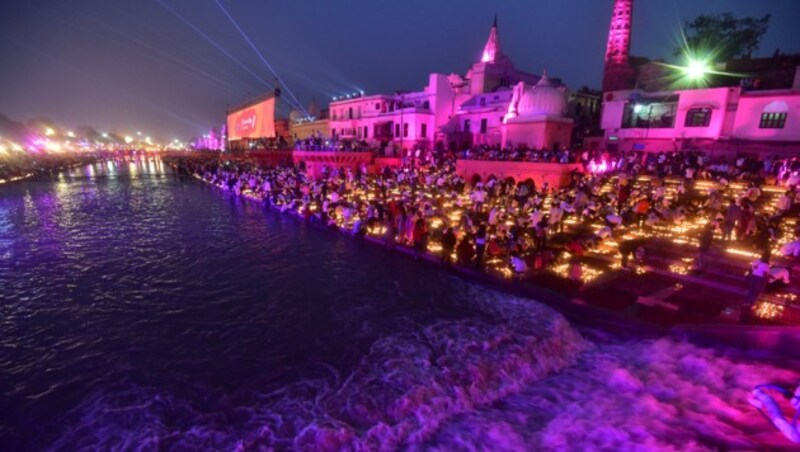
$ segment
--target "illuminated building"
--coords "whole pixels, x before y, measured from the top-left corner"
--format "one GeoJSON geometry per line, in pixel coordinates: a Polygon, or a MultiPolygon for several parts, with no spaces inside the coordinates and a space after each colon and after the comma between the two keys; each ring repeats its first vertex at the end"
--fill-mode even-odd
{"type": "Polygon", "coordinates": [[[329,130],[328,109],[321,109],[313,99],[307,110],[309,116],[306,116],[297,109],[293,109],[289,115],[289,133],[293,141],[304,140],[310,138],[318,138],[325,139],[329,138],[329,130]]]}
{"type": "Polygon", "coordinates": [[[632,0],[616,0],[611,21],[603,82],[603,104],[601,124],[604,134],[602,140],[586,147],[605,147],[611,150],[638,150],[654,152],[699,149],[722,154],[742,152],[757,154],[800,154],[800,66],[796,57],[777,55],[771,59],[756,59],[752,62],[738,60],[716,65],[703,61],[690,61],[682,68],[660,62],[632,63],[629,55],[631,28],[632,0]],[[683,76],[682,83],[676,83],[675,76],[683,76]],[[750,75],[744,79],[739,73],[750,75]],[[764,83],[759,79],[764,73],[764,83]]]}
{"type": "Polygon", "coordinates": [[[458,148],[475,144],[498,145],[512,145],[523,144],[537,148],[565,147],[570,144],[572,121],[566,118],[568,89],[557,79],[549,79],[517,69],[509,58],[501,50],[496,17],[486,43],[479,57],[463,76],[456,74],[430,74],[427,86],[421,91],[366,96],[362,93],[336,98],[330,105],[330,135],[341,140],[366,141],[370,146],[403,149],[418,148],[458,148]]]}
{"type": "Polygon", "coordinates": [[[627,150],[666,151],[692,149],[726,152],[777,153],[785,154],[800,152],[800,89],[749,91],[737,86],[688,90],[681,90],[651,93],[638,91],[618,91],[605,98],[602,121],[606,143],[611,148],[627,150]]]}

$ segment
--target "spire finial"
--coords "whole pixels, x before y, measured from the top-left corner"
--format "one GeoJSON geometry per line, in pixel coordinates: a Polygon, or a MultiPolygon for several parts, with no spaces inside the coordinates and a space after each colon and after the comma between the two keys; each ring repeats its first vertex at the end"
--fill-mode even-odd
{"type": "Polygon", "coordinates": [[[497,28],[498,24],[497,23],[497,14],[496,12],[494,16],[493,27],[496,28],[497,28]]]}

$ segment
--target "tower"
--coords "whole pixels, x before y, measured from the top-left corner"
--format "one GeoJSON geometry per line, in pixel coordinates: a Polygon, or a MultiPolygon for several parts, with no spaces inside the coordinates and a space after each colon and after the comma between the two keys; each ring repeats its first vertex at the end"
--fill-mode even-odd
{"type": "Polygon", "coordinates": [[[481,62],[486,63],[496,63],[502,54],[497,30],[497,15],[495,14],[493,25],[490,30],[490,34],[481,57],[481,62]]]}
{"type": "Polygon", "coordinates": [[[497,15],[495,15],[488,38],[478,61],[471,66],[467,76],[470,80],[470,94],[477,94],[490,92],[498,87],[508,83],[506,77],[514,71],[513,64],[508,57],[503,54],[500,45],[498,29],[497,15]]]}
{"type": "Polygon", "coordinates": [[[630,89],[634,88],[634,72],[630,64],[630,44],[633,8],[633,0],[615,0],[610,26],[605,61],[602,88],[604,92],[630,89]]]}

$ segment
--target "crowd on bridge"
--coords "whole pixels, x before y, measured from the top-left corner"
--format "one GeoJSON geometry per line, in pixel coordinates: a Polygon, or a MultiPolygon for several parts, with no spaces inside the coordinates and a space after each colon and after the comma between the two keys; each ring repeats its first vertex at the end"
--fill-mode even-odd
{"type": "Polygon", "coordinates": [[[246,158],[230,159],[217,155],[174,162],[183,170],[210,183],[259,200],[282,211],[293,213],[312,223],[382,240],[386,247],[409,246],[418,258],[427,253],[439,254],[442,265],[462,265],[512,278],[526,278],[532,270],[559,267],[564,275],[578,282],[589,280],[588,269],[582,262],[586,254],[611,246],[620,260],[611,267],[627,268],[633,259],[641,258],[654,240],[669,240],[697,245],[696,272],[705,270],[712,241],[758,256],[748,280],[747,304],[753,304],[768,282],[788,283],[791,260],[800,256],[800,230],[795,219],[800,211],[800,194],[797,189],[800,159],[755,158],[743,157],[727,162],[712,159],[702,152],[681,152],[654,154],[581,152],[569,157],[589,168],[591,162],[606,161],[606,172],[577,172],[569,187],[538,186],[532,181],[462,179],[455,171],[455,159],[426,153],[399,168],[385,168],[378,174],[367,174],[364,168],[329,168],[317,179],[307,177],[302,165],[263,167],[246,158]],[[769,266],[775,254],[783,255],[784,264],[769,266]]]}

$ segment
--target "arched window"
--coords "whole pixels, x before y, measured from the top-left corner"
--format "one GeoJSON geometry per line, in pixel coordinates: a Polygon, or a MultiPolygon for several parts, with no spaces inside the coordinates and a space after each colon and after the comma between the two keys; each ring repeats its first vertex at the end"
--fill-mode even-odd
{"type": "Polygon", "coordinates": [[[685,127],[708,127],[710,123],[712,112],[711,108],[703,107],[696,108],[692,108],[687,111],[685,122],[685,127]]]}
{"type": "Polygon", "coordinates": [[[784,101],[780,100],[776,100],[766,105],[762,113],[760,120],[759,128],[766,129],[784,129],[788,114],[789,108],[788,104],[784,101]]]}

